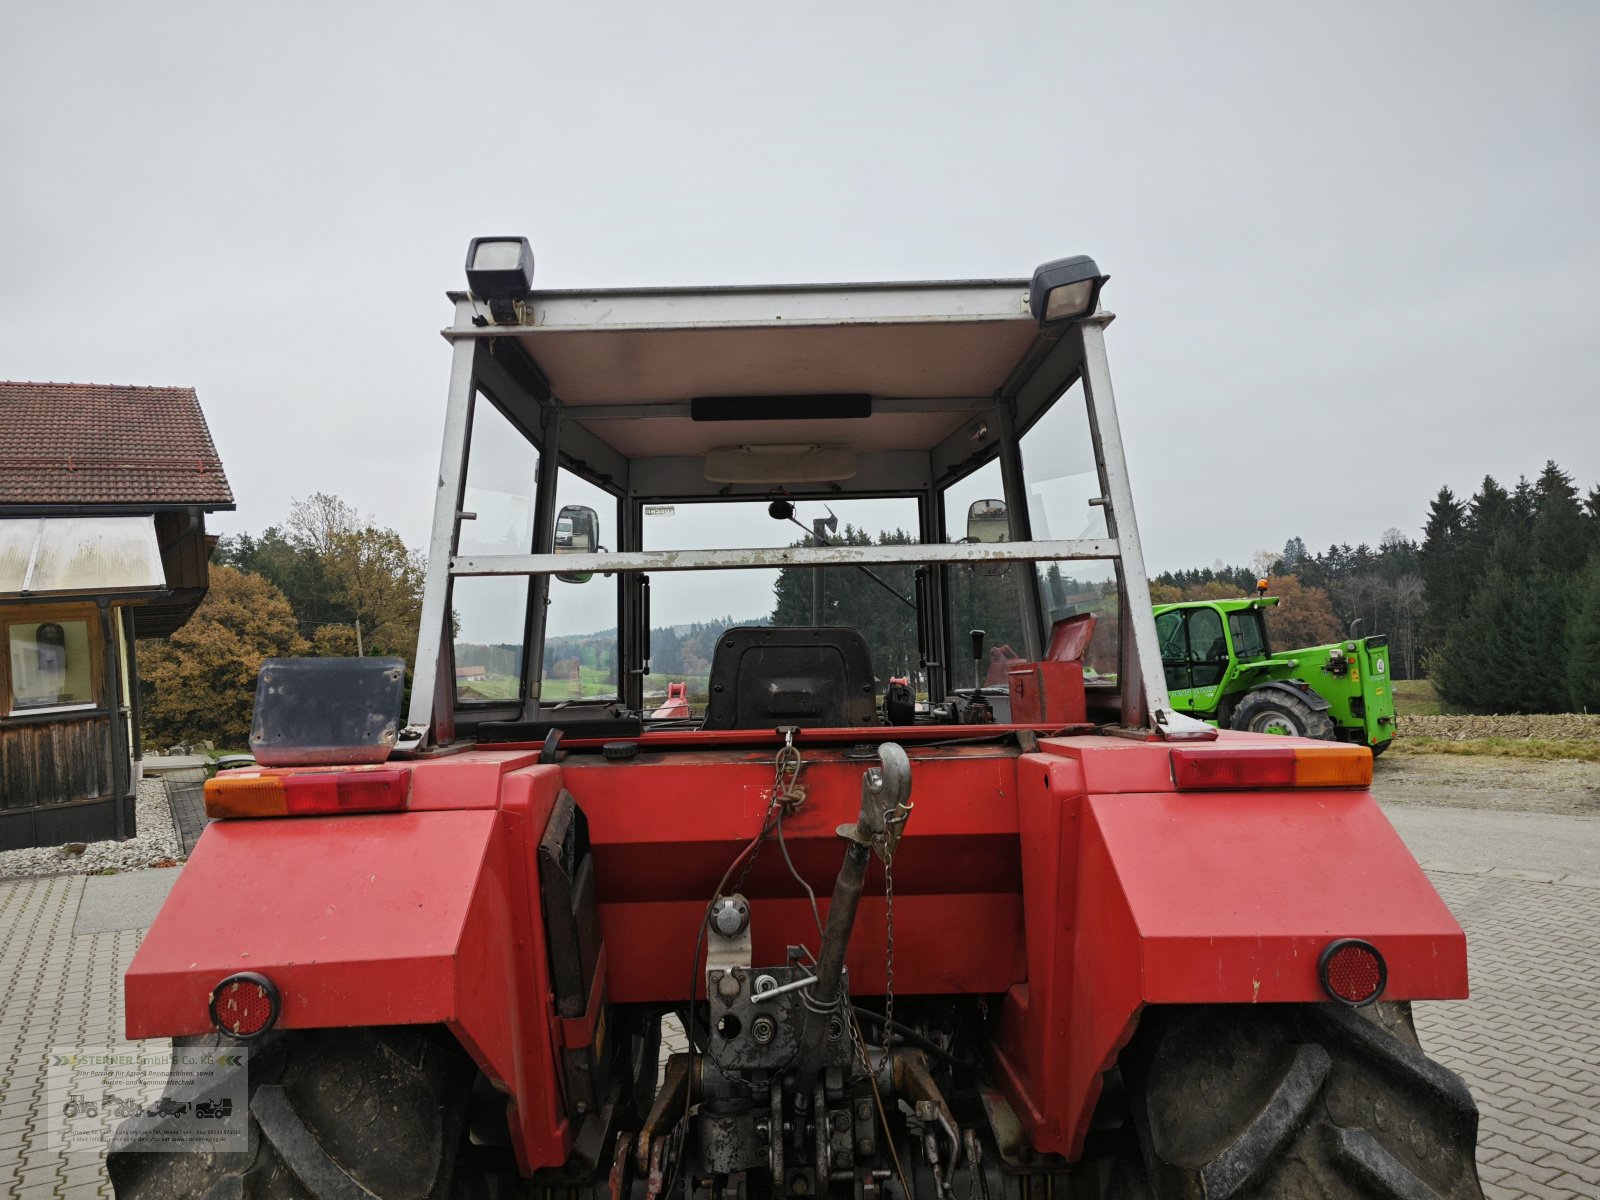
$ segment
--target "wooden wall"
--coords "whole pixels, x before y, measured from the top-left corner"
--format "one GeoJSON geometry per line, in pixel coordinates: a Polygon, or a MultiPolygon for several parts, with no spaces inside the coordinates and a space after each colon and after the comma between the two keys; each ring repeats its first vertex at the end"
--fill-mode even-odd
{"type": "Polygon", "coordinates": [[[111,726],[109,717],[104,714],[11,722],[0,728],[0,809],[8,810],[110,797],[113,787],[111,767],[111,726]]]}

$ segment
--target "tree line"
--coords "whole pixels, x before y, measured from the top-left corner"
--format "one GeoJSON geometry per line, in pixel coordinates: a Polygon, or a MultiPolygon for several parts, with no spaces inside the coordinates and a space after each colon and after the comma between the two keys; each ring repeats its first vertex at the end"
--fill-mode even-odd
{"type": "Polygon", "coordinates": [[[1446,485],[1431,503],[1419,558],[1428,597],[1424,625],[1430,675],[1443,698],[1475,712],[1600,711],[1600,485],[1581,497],[1572,477],[1551,460],[1533,482],[1524,477],[1509,491],[1489,475],[1470,498],[1461,499],[1446,485]]]}
{"type": "Polygon", "coordinates": [[[191,619],[168,639],[144,643],[139,658],[142,727],[146,743],[154,746],[201,740],[242,749],[248,740],[257,673],[267,657],[391,655],[413,660],[419,622],[425,562],[393,529],[381,526],[337,497],[320,493],[293,503],[287,520],[256,535],[246,533],[220,538],[212,555],[209,592],[191,619]]]}
{"type": "Polygon", "coordinates": [[[1414,679],[1424,672],[1424,580],[1420,570],[1418,543],[1393,527],[1384,534],[1378,546],[1337,544],[1313,555],[1301,537],[1291,537],[1280,551],[1259,551],[1248,566],[1230,566],[1219,563],[1210,568],[1162,572],[1152,577],[1152,597],[1157,603],[1238,597],[1254,593],[1259,579],[1268,580],[1267,594],[1280,597],[1280,604],[1266,611],[1268,634],[1274,648],[1284,650],[1319,645],[1356,635],[1384,634],[1391,646],[1391,668],[1397,678],[1414,679]]]}

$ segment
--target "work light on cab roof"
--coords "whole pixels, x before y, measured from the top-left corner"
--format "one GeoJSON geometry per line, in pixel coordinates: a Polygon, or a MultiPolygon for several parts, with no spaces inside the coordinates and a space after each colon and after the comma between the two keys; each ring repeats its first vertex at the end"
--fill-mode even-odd
{"type": "Polygon", "coordinates": [[[1109,276],[1100,272],[1093,258],[1083,254],[1047,262],[1037,268],[1032,278],[1029,294],[1030,309],[1036,321],[1044,328],[1063,326],[1095,313],[1100,292],[1109,276]]]}
{"type": "Polygon", "coordinates": [[[466,261],[468,285],[473,295],[489,303],[491,314],[496,324],[515,324],[520,318],[517,308],[531,295],[534,267],[533,253],[526,237],[476,237],[469,242],[466,261]]]}

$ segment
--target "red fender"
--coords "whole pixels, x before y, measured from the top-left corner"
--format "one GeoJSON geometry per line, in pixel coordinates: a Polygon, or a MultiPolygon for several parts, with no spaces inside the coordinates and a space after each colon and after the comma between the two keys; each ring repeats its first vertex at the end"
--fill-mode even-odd
{"type": "MultiPolygon", "coordinates": [[[[573,1135],[559,1095],[557,1052],[560,1025],[553,1009],[538,894],[536,850],[560,788],[560,768],[535,766],[506,772],[498,789],[499,808],[215,822],[208,826],[131,964],[125,978],[127,1037],[138,1038],[209,1033],[208,997],[215,984],[239,970],[263,973],[277,985],[282,1000],[278,1028],[295,1029],[441,1023],[450,1028],[494,1084],[513,1098],[512,1137],[523,1169],[558,1165],[567,1159],[573,1135]]],[[[505,761],[475,764],[496,774],[517,764],[505,761]]]]}
{"type": "Polygon", "coordinates": [[[1005,1091],[1039,1151],[1078,1156],[1106,1072],[1131,1036],[1143,1004],[1326,1002],[1317,973],[1318,956],[1329,941],[1348,935],[1368,939],[1389,964],[1385,999],[1464,998],[1467,994],[1465,935],[1370,795],[1353,789],[1230,793],[1173,791],[1165,747],[1103,738],[1046,741],[1050,754],[1024,755],[1018,763],[1018,801],[1029,982],[1008,991],[996,1061],[1005,1091]]]}

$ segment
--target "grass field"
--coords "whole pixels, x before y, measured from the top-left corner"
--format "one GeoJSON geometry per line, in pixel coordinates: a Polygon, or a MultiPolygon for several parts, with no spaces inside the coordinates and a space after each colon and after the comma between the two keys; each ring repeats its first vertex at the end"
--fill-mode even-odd
{"type": "Polygon", "coordinates": [[[1424,679],[1409,680],[1395,680],[1391,683],[1397,711],[1402,716],[1425,716],[1453,714],[1462,711],[1441,700],[1431,681],[1424,679]]]}
{"type": "Polygon", "coordinates": [[[541,690],[542,698],[547,701],[558,701],[592,696],[613,695],[618,691],[617,684],[607,671],[598,668],[580,667],[580,680],[562,679],[544,679],[541,690]]]}

